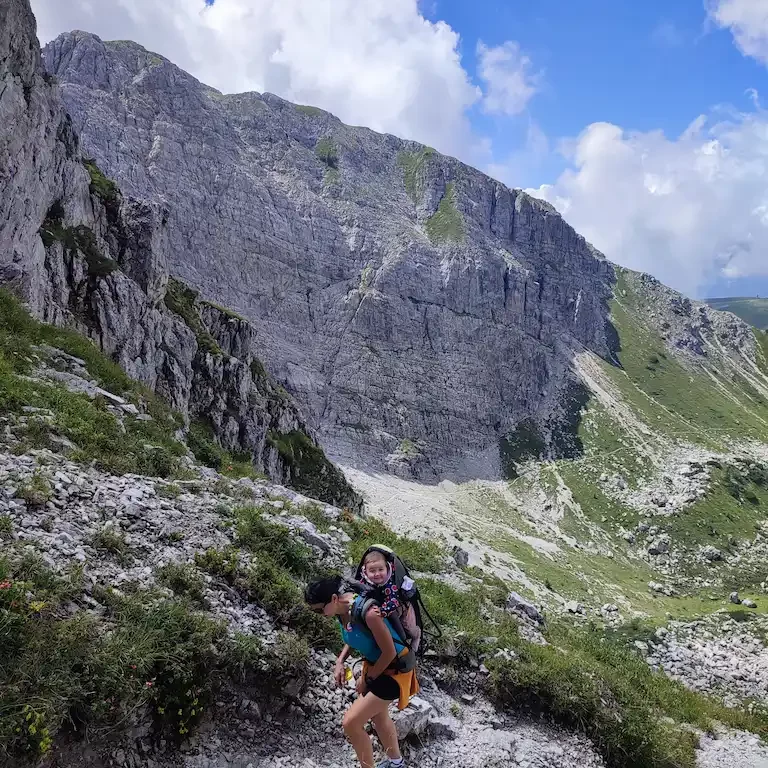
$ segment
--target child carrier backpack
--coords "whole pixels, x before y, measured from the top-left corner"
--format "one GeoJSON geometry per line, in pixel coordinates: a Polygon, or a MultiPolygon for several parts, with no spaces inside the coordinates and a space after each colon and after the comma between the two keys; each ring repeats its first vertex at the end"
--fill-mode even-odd
{"type": "MultiPolygon", "coordinates": [[[[421,640],[416,655],[423,656],[429,644],[428,638],[433,641],[443,636],[441,630],[429,613],[424,605],[417,586],[410,577],[408,568],[398,555],[391,548],[378,544],[371,546],[363,553],[355,573],[355,580],[362,585],[366,597],[379,603],[384,602],[381,590],[374,585],[368,584],[363,584],[363,570],[365,558],[372,552],[377,552],[383,555],[392,570],[392,578],[401,599],[413,607],[417,625],[421,631],[421,640]],[[424,616],[430,621],[431,629],[427,630],[424,624],[424,616]]],[[[389,616],[391,622],[406,645],[410,648],[409,639],[399,619],[395,616],[389,616]]]]}

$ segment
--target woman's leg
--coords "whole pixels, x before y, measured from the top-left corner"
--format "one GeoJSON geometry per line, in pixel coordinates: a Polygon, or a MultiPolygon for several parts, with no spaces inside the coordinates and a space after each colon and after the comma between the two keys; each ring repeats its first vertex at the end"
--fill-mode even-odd
{"type": "Polygon", "coordinates": [[[399,760],[401,756],[395,723],[390,716],[388,707],[378,714],[373,716],[372,719],[378,737],[385,749],[387,756],[394,760],[399,760]]]}
{"type": "Polygon", "coordinates": [[[367,722],[379,716],[382,712],[386,712],[390,702],[377,697],[368,692],[365,696],[356,699],[344,715],[342,723],[345,734],[352,745],[360,762],[361,768],[375,768],[372,743],[364,728],[367,722]]]}

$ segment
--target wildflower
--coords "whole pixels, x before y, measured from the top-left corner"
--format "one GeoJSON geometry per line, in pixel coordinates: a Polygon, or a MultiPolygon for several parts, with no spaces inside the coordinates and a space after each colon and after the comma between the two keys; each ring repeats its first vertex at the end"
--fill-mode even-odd
{"type": "Polygon", "coordinates": [[[8,589],[11,587],[11,583],[9,580],[5,580],[1,582],[0,583],[0,589],[8,589]]]}
{"type": "Polygon", "coordinates": [[[151,688],[153,686],[153,682],[151,681],[147,681],[145,684],[147,688],[151,688]]]}
{"type": "Polygon", "coordinates": [[[133,664],[129,666],[132,670],[136,670],[137,669],[137,665],[133,664]]]}

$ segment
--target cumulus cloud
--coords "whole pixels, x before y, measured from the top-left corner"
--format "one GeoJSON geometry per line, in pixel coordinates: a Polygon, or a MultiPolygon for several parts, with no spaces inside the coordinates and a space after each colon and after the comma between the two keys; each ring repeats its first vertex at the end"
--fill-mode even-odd
{"type": "Polygon", "coordinates": [[[743,54],[750,56],[768,65],[768,4],[762,0],[709,0],[707,7],[709,18],[722,28],[729,28],[736,44],[743,54]]]}
{"type": "Polygon", "coordinates": [[[512,41],[508,41],[498,46],[489,48],[481,41],[477,44],[478,68],[479,76],[486,85],[483,106],[488,113],[513,116],[519,114],[525,110],[530,100],[539,89],[542,77],[541,73],[534,71],[531,59],[523,53],[518,43],[512,41]]]}
{"type": "Polygon", "coordinates": [[[749,113],[728,115],[718,120],[705,116],[699,117],[678,138],[668,139],[662,132],[632,133],[610,123],[593,123],[577,139],[564,145],[571,165],[554,184],[527,191],[554,204],[571,224],[612,260],[634,269],[651,272],[669,285],[696,296],[714,279],[768,274],[768,188],[764,182],[768,172],[768,112],[756,111],[749,113]]]}
{"type": "Polygon", "coordinates": [[[344,121],[418,140],[471,161],[482,151],[482,141],[473,136],[466,111],[482,96],[479,88],[472,83],[460,60],[458,34],[443,21],[431,22],[422,15],[418,0],[226,0],[209,5],[200,0],[69,0],[32,0],[42,43],[74,28],[91,31],[106,39],[129,38],[168,58],[201,80],[227,93],[251,90],[272,92],[292,101],[324,107],[344,121]]]}

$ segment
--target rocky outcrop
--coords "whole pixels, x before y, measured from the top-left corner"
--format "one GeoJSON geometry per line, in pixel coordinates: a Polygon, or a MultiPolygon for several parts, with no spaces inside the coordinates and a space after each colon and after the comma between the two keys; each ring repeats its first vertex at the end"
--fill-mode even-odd
{"type": "Polygon", "coordinates": [[[26,0],[12,0],[0,6],[0,78],[0,114],[3,126],[0,138],[0,280],[21,295],[35,315],[50,323],[71,327],[91,337],[130,375],[163,396],[184,418],[204,420],[223,447],[234,453],[249,455],[256,467],[277,480],[291,482],[325,501],[357,507],[359,499],[318,447],[307,422],[291,397],[270,379],[257,357],[252,326],[223,309],[198,303],[195,292],[181,287],[186,302],[183,307],[169,305],[169,212],[166,206],[123,195],[94,162],[81,156],[78,138],[60,100],[58,88],[44,72],[35,35],[35,22],[26,0]],[[288,452],[283,443],[301,441],[304,452],[288,452]]]}
{"type": "Polygon", "coordinates": [[[571,363],[574,348],[585,348],[608,358],[613,341],[606,328],[614,269],[547,204],[507,188],[475,170],[414,143],[345,125],[322,110],[298,107],[269,94],[224,95],[205,86],[163,58],[129,42],[104,42],[92,35],[77,31],[53,41],[43,54],[49,71],[57,77],[85,149],[129,194],[167,203],[170,271],[209,299],[233,308],[254,323],[255,340],[265,365],[305,406],[328,452],[346,463],[378,467],[409,477],[496,477],[503,473],[504,442],[525,418],[535,425],[546,448],[563,449],[549,435],[573,431],[572,394],[576,379],[571,363]]]}

